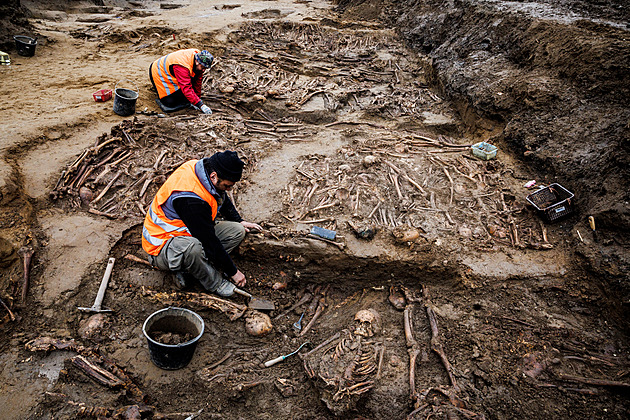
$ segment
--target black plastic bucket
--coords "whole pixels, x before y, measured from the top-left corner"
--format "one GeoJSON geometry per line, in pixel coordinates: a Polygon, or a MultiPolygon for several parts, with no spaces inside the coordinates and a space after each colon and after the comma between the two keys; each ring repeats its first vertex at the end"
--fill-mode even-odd
{"type": "Polygon", "coordinates": [[[148,345],[151,361],[159,368],[170,370],[174,370],[182,368],[189,364],[193,356],[199,340],[203,334],[205,326],[202,318],[194,312],[184,308],[170,307],[156,312],[149,316],[146,320],[143,326],[143,333],[148,341],[148,345]],[[158,332],[171,333],[183,335],[188,334],[194,337],[188,341],[178,344],[164,344],[157,341],[152,338],[158,332]]]}
{"type": "Polygon", "coordinates": [[[27,57],[31,57],[34,55],[36,46],[37,44],[37,40],[33,38],[25,36],[14,36],[15,41],[18,55],[27,57]]]}
{"type": "Polygon", "coordinates": [[[117,114],[121,116],[129,116],[135,113],[136,100],[138,100],[139,92],[136,86],[135,90],[124,88],[119,88],[118,85],[120,82],[115,86],[114,94],[114,98],[113,111],[117,114]]]}

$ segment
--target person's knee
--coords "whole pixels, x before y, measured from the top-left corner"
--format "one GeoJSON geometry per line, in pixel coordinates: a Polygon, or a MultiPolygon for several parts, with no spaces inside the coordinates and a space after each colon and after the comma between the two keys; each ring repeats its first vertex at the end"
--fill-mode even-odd
{"type": "Polygon", "coordinates": [[[244,226],[240,223],[238,223],[236,227],[235,225],[235,236],[238,241],[239,245],[242,242],[246,234],[246,230],[244,226]]]}
{"type": "Polygon", "coordinates": [[[202,243],[196,238],[192,237],[189,239],[189,243],[190,242],[187,254],[191,257],[195,259],[200,258],[205,258],[205,255],[202,243]]]}
{"type": "Polygon", "coordinates": [[[234,248],[238,247],[243,240],[245,236],[246,232],[245,227],[241,223],[235,222],[228,222],[222,221],[219,230],[218,235],[223,245],[227,252],[231,252],[234,248]]]}
{"type": "Polygon", "coordinates": [[[207,263],[205,252],[202,244],[198,239],[190,236],[187,240],[187,245],[186,249],[183,253],[182,264],[182,269],[188,272],[192,270],[195,271],[194,267],[198,267],[203,265],[207,263]]]}

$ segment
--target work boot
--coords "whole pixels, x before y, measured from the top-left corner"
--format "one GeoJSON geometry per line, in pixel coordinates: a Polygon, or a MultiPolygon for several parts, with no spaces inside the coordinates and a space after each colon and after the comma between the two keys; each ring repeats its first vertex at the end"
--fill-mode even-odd
{"type": "Polygon", "coordinates": [[[186,273],[182,271],[178,271],[174,273],[174,284],[176,289],[179,290],[183,290],[189,287],[189,282],[187,278],[190,276],[186,273]]]}
{"type": "Polygon", "coordinates": [[[234,295],[234,290],[236,286],[233,283],[223,278],[219,286],[213,292],[222,297],[230,297],[234,295]]]}

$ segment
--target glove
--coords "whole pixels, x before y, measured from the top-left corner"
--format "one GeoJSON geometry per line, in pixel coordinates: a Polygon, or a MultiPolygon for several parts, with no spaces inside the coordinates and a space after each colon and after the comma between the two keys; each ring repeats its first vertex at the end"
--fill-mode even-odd
{"type": "Polygon", "coordinates": [[[203,113],[208,115],[212,114],[212,110],[205,104],[201,106],[200,109],[203,113]]]}

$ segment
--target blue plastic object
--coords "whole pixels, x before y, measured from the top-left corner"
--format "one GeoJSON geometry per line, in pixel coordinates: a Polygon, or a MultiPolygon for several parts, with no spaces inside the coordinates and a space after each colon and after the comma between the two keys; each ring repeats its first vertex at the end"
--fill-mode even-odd
{"type": "Polygon", "coordinates": [[[305,312],[303,312],[298,321],[297,321],[293,324],[293,328],[297,330],[298,332],[302,330],[301,322],[304,316],[305,312]]]}
{"type": "Polygon", "coordinates": [[[473,155],[481,159],[486,160],[494,159],[496,157],[498,148],[490,143],[480,142],[475,144],[471,147],[473,155]]]}
{"type": "Polygon", "coordinates": [[[336,231],[331,230],[323,228],[317,226],[313,226],[311,229],[310,233],[317,236],[330,240],[335,240],[336,236],[336,231]]]}

